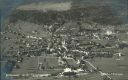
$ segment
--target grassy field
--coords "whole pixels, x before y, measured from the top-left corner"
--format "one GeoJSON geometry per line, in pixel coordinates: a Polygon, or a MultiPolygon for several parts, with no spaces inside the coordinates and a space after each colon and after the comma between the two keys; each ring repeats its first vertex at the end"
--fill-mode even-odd
{"type": "Polygon", "coordinates": [[[102,71],[103,72],[108,73],[106,74],[110,75],[110,77],[114,80],[128,80],[128,55],[126,52],[126,56],[119,58],[122,60],[116,60],[115,56],[114,58],[101,58],[103,59],[97,58],[94,60],[96,61],[91,63],[94,64],[94,66],[98,66],[102,71]]]}

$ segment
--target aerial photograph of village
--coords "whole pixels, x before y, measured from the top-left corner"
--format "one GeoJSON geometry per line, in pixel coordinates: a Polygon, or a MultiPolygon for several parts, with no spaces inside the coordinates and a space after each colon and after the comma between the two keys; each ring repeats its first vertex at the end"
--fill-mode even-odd
{"type": "Polygon", "coordinates": [[[1,71],[0,80],[128,80],[128,0],[4,0],[0,2],[0,18],[1,16],[0,43],[0,64],[1,71]]]}

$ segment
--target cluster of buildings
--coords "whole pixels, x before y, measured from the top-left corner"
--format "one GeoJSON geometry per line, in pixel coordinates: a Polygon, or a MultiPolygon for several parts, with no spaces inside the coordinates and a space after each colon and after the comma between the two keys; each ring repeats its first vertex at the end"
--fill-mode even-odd
{"type": "MultiPolygon", "coordinates": [[[[22,11],[16,12],[16,14],[13,14],[11,18],[13,24],[8,25],[7,31],[3,32],[1,32],[2,38],[2,40],[6,42],[4,44],[7,50],[5,52],[9,62],[14,64],[11,74],[12,77],[20,78],[24,77],[25,79],[27,78],[31,80],[31,78],[37,77],[41,77],[43,80],[43,77],[48,77],[55,76],[53,77],[68,76],[73,76],[86,75],[92,73],[98,73],[102,74],[101,70],[97,67],[93,66],[88,60],[95,60],[95,58],[112,58],[116,55],[118,56],[118,60],[120,60],[119,58],[124,55],[124,54],[119,51],[125,49],[123,48],[128,48],[128,43],[127,41],[128,37],[127,37],[126,41],[122,35],[128,36],[128,30],[126,27],[115,26],[109,25],[102,25],[97,23],[91,22],[86,22],[86,18],[84,17],[87,17],[86,12],[81,13],[81,10],[77,12],[76,13],[74,8],[73,10],[65,12],[66,13],[61,12],[43,13],[39,13],[35,18],[33,15],[38,13],[39,12],[32,11],[25,11],[27,12],[22,11]],[[13,18],[15,15],[19,20],[15,18],[13,18]],[[21,15],[23,14],[27,15],[25,16],[21,15]],[[31,17],[29,13],[29,12],[31,13],[31,17]],[[9,44],[10,45],[5,45],[5,44],[9,44]],[[16,15],[17,13],[18,13],[20,14],[16,15]],[[30,18],[31,20],[28,19],[30,18]]],[[[110,80],[112,79],[107,76],[108,79],[103,79],[106,80],[110,80]]],[[[85,11],[83,7],[82,9],[84,11],[85,11]]],[[[124,26],[128,26],[126,25],[121,25],[124,26]]]]}

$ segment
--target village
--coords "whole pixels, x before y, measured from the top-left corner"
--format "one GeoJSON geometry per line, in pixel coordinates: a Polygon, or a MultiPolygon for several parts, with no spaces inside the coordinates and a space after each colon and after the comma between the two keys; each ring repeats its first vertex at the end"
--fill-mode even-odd
{"type": "Polygon", "coordinates": [[[77,16],[76,14],[72,15],[75,10],[67,11],[63,12],[47,12],[43,13],[31,11],[17,10],[11,16],[10,23],[6,25],[6,30],[5,32],[1,32],[2,49],[2,50],[5,54],[2,55],[2,59],[6,58],[7,63],[13,66],[11,69],[10,73],[7,73],[5,77],[10,78],[13,80],[120,80],[122,79],[127,80],[128,78],[127,61],[128,53],[127,55],[128,43],[128,26],[127,24],[123,25],[109,25],[105,24],[105,25],[97,23],[98,22],[89,21],[89,22],[83,17],[87,17],[86,12],[82,11],[83,13],[82,15],[81,11],[83,8],[78,10],[77,16]],[[33,20],[25,19],[29,17],[34,18],[33,20]],[[32,16],[28,16],[26,15],[31,14],[32,16]],[[26,16],[21,15],[21,14],[25,14],[26,16]],[[69,16],[68,17],[65,15],[69,14],[69,16]],[[36,15],[35,17],[31,17],[34,15],[36,15]],[[40,16],[44,18],[39,18],[40,16]],[[16,20],[15,16],[17,16],[16,20]],[[120,72],[123,71],[125,72],[120,72]]]}

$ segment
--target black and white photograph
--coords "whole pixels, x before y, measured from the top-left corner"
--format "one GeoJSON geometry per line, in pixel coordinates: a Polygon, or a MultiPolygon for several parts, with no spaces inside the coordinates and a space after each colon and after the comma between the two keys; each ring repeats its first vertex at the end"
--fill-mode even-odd
{"type": "Polygon", "coordinates": [[[128,80],[128,0],[0,0],[0,80],[128,80]]]}

